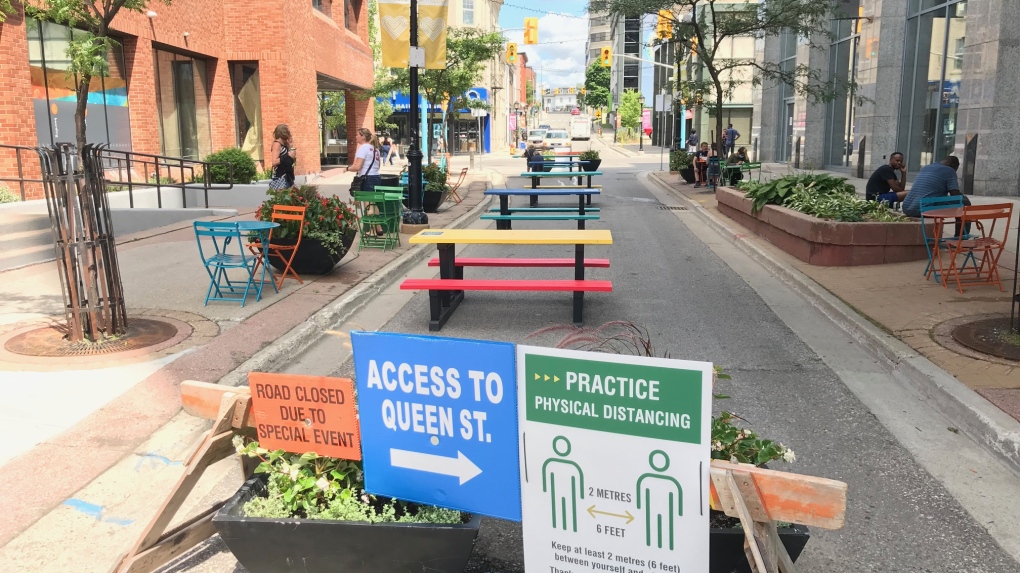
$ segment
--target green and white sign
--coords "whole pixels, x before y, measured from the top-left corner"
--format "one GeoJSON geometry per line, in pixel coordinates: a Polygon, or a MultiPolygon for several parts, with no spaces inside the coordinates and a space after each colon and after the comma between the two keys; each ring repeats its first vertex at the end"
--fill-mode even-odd
{"type": "Polygon", "coordinates": [[[517,346],[522,502],[526,571],[546,573],[580,573],[590,571],[618,573],[706,573],[709,566],[709,479],[712,367],[710,363],[517,346]]]}

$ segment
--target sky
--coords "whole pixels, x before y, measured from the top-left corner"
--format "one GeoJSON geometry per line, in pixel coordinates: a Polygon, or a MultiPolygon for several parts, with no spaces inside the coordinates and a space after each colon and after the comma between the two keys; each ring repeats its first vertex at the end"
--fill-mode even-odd
{"type": "MultiPolygon", "coordinates": [[[[569,87],[583,84],[585,75],[585,54],[588,30],[587,0],[505,0],[500,11],[499,23],[509,41],[518,43],[518,51],[528,55],[528,65],[534,69],[538,77],[538,83],[547,87],[569,87]],[[523,40],[523,26],[525,17],[539,17],[539,36],[537,45],[524,45],[523,40]],[[556,6],[551,12],[549,6],[556,6]]],[[[651,101],[651,65],[645,64],[642,68],[642,85],[647,101],[651,101]]],[[[655,17],[646,17],[645,30],[654,29],[655,17]]],[[[641,56],[648,58],[649,54],[641,56]]]]}

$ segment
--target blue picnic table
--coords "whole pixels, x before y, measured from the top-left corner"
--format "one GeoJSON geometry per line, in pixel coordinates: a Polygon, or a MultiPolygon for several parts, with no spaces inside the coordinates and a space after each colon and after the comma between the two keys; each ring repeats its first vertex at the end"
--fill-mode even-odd
{"type": "Polygon", "coordinates": [[[483,214],[483,218],[495,218],[497,223],[497,229],[512,229],[511,220],[520,212],[525,213],[517,219],[547,219],[551,220],[574,219],[578,221],[578,229],[585,229],[584,220],[596,220],[599,216],[592,214],[599,212],[599,208],[586,208],[586,201],[590,205],[591,196],[600,194],[600,190],[596,188],[533,189],[516,188],[518,189],[488,189],[483,194],[498,196],[500,201],[499,217],[488,217],[483,214]],[[509,197],[514,196],[533,196],[537,201],[537,195],[550,196],[561,196],[578,195],[578,202],[577,214],[573,214],[574,209],[558,208],[538,208],[535,204],[528,208],[511,209],[509,205],[509,197]],[[570,211],[571,215],[554,215],[550,213],[565,213],[570,211]]]}

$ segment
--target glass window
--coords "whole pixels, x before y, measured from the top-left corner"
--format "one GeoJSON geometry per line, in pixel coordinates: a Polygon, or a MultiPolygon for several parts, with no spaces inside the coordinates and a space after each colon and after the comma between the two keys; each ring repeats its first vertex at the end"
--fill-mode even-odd
{"type": "Polygon", "coordinates": [[[463,0],[463,19],[465,25],[474,25],[474,0],[463,0]]]}
{"type": "Polygon", "coordinates": [[[159,113],[161,147],[163,155],[199,160],[212,151],[209,100],[205,61],[162,50],[154,50],[158,115],[159,113]]]}
{"type": "Polygon", "coordinates": [[[261,161],[263,157],[261,107],[260,98],[260,82],[257,62],[230,62],[231,80],[234,97],[236,136],[236,145],[257,161],[261,161]]]}

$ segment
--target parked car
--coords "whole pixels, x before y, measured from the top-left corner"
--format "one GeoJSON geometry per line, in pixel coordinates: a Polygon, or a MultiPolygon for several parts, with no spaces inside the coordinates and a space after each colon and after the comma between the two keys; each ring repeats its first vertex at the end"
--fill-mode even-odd
{"type": "Polygon", "coordinates": [[[529,130],[527,138],[527,143],[532,145],[539,146],[544,146],[544,140],[547,130],[547,129],[540,128],[536,129],[529,130]]]}
{"type": "Polygon", "coordinates": [[[571,150],[571,139],[567,131],[562,129],[553,129],[546,132],[544,140],[544,146],[552,150],[557,153],[569,153],[571,150]]]}
{"type": "Polygon", "coordinates": [[[575,107],[571,109],[571,115],[580,115],[581,112],[580,111],[579,107],[575,107]]]}
{"type": "Polygon", "coordinates": [[[548,130],[551,129],[551,126],[547,124],[542,124],[537,127],[540,129],[548,130]]]}

